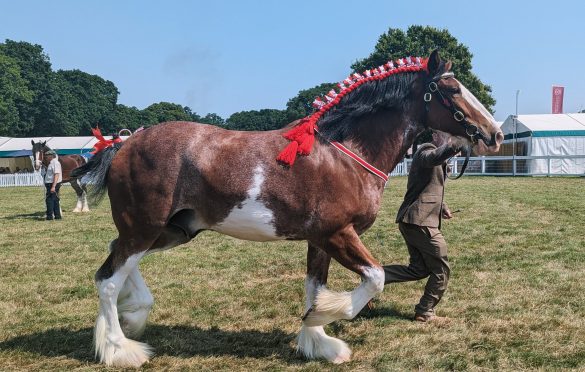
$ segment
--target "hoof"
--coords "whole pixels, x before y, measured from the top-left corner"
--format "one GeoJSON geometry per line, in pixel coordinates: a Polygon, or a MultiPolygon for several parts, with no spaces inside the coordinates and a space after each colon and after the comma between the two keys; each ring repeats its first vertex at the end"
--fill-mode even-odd
{"type": "Polygon", "coordinates": [[[351,360],[351,351],[345,342],[336,338],[326,335],[322,327],[307,327],[304,324],[297,340],[297,351],[302,353],[309,359],[323,358],[335,364],[340,364],[351,360]]]}
{"type": "Polygon", "coordinates": [[[107,336],[106,323],[104,316],[99,316],[96,322],[94,333],[94,342],[96,358],[102,363],[108,366],[121,367],[128,367],[137,368],[147,362],[153,354],[152,348],[149,345],[129,339],[123,336],[119,338],[111,338],[107,336]]]}

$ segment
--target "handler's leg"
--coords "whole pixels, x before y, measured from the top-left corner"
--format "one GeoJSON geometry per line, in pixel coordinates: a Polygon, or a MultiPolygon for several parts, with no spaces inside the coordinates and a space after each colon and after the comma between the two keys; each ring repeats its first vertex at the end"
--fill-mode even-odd
{"type": "Polygon", "coordinates": [[[426,239],[426,235],[417,239],[415,234],[425,234],[421,231],[419,226],[404,223],[400,222],[399,225],[399,229],[406,243],[410,258],[409,266],[403,265],[389,265],[383,266],[385,273],[385,284],[419,280],[428,277],[430,273],[429,269],[426,266],[422,254],[412,240],[413,233],[417,242],[420,239],[426,239]]]}
{"type": "Polygon", "coordinates": [[[54,211],[55,219],[61,219],[62,217],[60,203],[59,190],[60,192],[61,183],[58,183],[55,188],[55,192],[53,195],[54,211]]]}
{"type": "Polygon", "coordinates": [[[51,191],[52,184],[48,183],[45,183],[46,193],[45,197],[46,209],[46,219],[49,220],[53,220],[54,218],[54,206],[53,195],[51,191]]]}
{"type": "Polygon", "coordinates": [[[423,239],[419,247],[426,266],[430,272],[429,278],[425,287],[425,291],[415,309],[416,314],[425,317],[430,317],[434,316],[434,309],[441,299],[446,291],[450,274],[450,267],[447,255],[447,245],[441,231],[437,228],[421,227],[421,231],[425,232],[426,239],[423,239]]]}

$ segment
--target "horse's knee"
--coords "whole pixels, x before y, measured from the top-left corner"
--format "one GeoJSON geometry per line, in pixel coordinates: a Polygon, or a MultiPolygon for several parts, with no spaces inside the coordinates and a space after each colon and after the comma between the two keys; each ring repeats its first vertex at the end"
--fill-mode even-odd
{"type": "Polygon", "coordinates": [[[368,291],[374,296],[382,292],[384,288],[385,274],[383,268],[373,266],[365,268],[363,272],[363,276],[364,284],[368,291]]]}

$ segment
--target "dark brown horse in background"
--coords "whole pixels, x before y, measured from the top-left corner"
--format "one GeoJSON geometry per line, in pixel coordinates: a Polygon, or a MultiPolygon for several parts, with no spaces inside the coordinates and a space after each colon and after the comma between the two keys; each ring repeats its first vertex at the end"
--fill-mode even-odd
{"type": "Polygon", "coordinates": [[[132,340],[142,335],[153,298],[138,269],[141,258],[150,253],[168,249],[190,241],[201,231],[212,230],[238,238],[256,241],[286,240],[304,240],[308,241],[305,314],[298,340],[298,349],[310,358],[324,358],[335,363],[348,361],[352,353],[344,341],[325,335],[323,325],[341,319],[351,319],[375,296],[382,292],[384,285],[384,271],[359,238],[375,221],[381,203],[385,182],[333,147],[329,141],[341,143],[387,175],[404,156],[418,134],[428,127],[449,133],[462,144],[473,144],[477,153],[496,152],[504,138],[494,119],[478,101],[450,72],[451,63],[442,61],[435,51],[420,69],[404,69],[384,79],[368,81],[345,96],[317,122],[319,133],[309,156],[300,157],[292,167],[282,167],[274,159],[288,143],[282,136],[297,123],[280,130],[261,132],[230,131],[214,126],[184,122],[164,123],[138,133],[125,142],[100,152],[84,166],[74,172],[75,176],[92,175],[96,193],[108,191],[113,219],[120,235],[110,243],[110,254],[95,276],[99,294],[99,311],[95,328],[95,348],[97,357],[106,365],[138,367],[148,360],[152,353],[148,345],[132,340]],[[362,283],[351,292],[335,293],[325,288],[331,257],[362,277],[362,283]]]}
{"type": "MultiPolygon", "coordinates": [[[[73,212],[89,212],[86,189],[85,185],[81,183],[79,178],[71,176],[71,172],[75,169],[87,163],[85,159],[82,155],[72,154],[74,155],[62,155],[58,156],[58,161],[60,162],[62,169],[62,182],[69,182],[76,193],[77,197],[77,203],[73,212]]],[[[48,162],[44,152],[51,150],[49,146],[46,145],[46,141],[40,141],[35,143],[34,140],[31,140],[34,165],[35,170],[38,171],[43,167],[47,168],[48,162]]]]}

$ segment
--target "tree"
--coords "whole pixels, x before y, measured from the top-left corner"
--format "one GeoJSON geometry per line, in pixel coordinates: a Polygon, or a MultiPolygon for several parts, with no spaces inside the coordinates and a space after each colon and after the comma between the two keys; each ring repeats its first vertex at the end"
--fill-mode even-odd
{"type": "Polygon", "coordinates": [[[134,131],[145,123],[143,122],[145,116],[141,110],[133,106],[129,107],[122,104],[117,104],[115,109],[100,122],[98,126],[102,129],[102,133],[107,133],[109,134],[118,132],[122,129],[127,129],[134,131]]]}
{"type": "Polygon", "coordinates": [[[273,109],[265,109],[257,111],[244,111],[235,113],[228,118],[226,122],[227,129],[254,131],[264,131],[282,128],[287,122],[287,116],[286,111],[273,109]]]}
{"type": "Polygon", "coordinates": [[[40,45],[32,44],[25,42],[18,42],[10,40],[6,40],[4,44],[0,44],[0,53],[13,59],[17,64],[20,70],[20,76],[26,82],[26,86],[32,95],[32,103],[27,100],[20,100],[16,102],[19,115],[19,131],[13,135],[35,134],[37,123],[42,119],[43,107],[46,103],[46,95],[48,91],[52,72],[49,57],[44,53],[43,49],[40,45]],[[26,133],[21,131],[26,129],[26,133]]]}
{"type": "Polygon", "coordinates": [[[149,125],[157,124],[162,122],[171,121],[189,121],[193,120],[192,112],[190,108],[186,106],[184,107],[177,104],[165,102],[160,102],[149,106],[143,110],[143,118],[144,124],[149,125]]]}
{"type": "Polygon", "coordinates": [[[226,125],[226,120],[221,117],[217,114],[213,113],[208,113],[207,115],[196,120],[195,121],[202,123],[216,125],[216,126],[220,126],[222,127],[226,125]]]}
{"type": "Polygon", "coordinates": [[[11,58],[5,55],[0,50],[0,135],[9,136],[25,136],[32,128],[32,123],[21,121],[19,110],[33,102],[33,94],[27,87],[27,82],[21,77],[19,65],[11,58]]]}
{"type": "Polygon", "coordinates": [[[443,59],[447,59],[453,61],[453,71],[458,79],[492,112],[496,101],[491,95],[491,87],[483,83],[471,70],[472,66],[471,61],[473,56],[467,46],[460,43],[445,29],[441,30],[427,26],[410,26],[406,32],[399,29],[390,28],[388,32],[381,35],[372,53],[366,58],[356,61],[351,67],[357,73],[383,64],[388,61],[408,56],[419,56],[424,57],[430,55],[431,51],[438,48],[443,59]]]}
{"type": "Polygon", "coordinates": [[[90,128],[102,122],[107,122],[113,111],[115,111],[118,91],[114,84],[96,75],[91,75],[78,70],[61,70],[54,73],[50,82],[45,104],[42,111],[43,116],[38,127],[39,134],[48,135],[70,136],[87,135],[91,134],[90,128]]]}
{"type": "Polygon", "coordinates": [[[286,115],[286,119],[287,123],[310,115],[314,111],[312,104],[316,97],[324,95],[337,85],[333,83],[324,83],[309,89],[302,90],[297,94],[298,95],[287,102],[286,115]]]}

